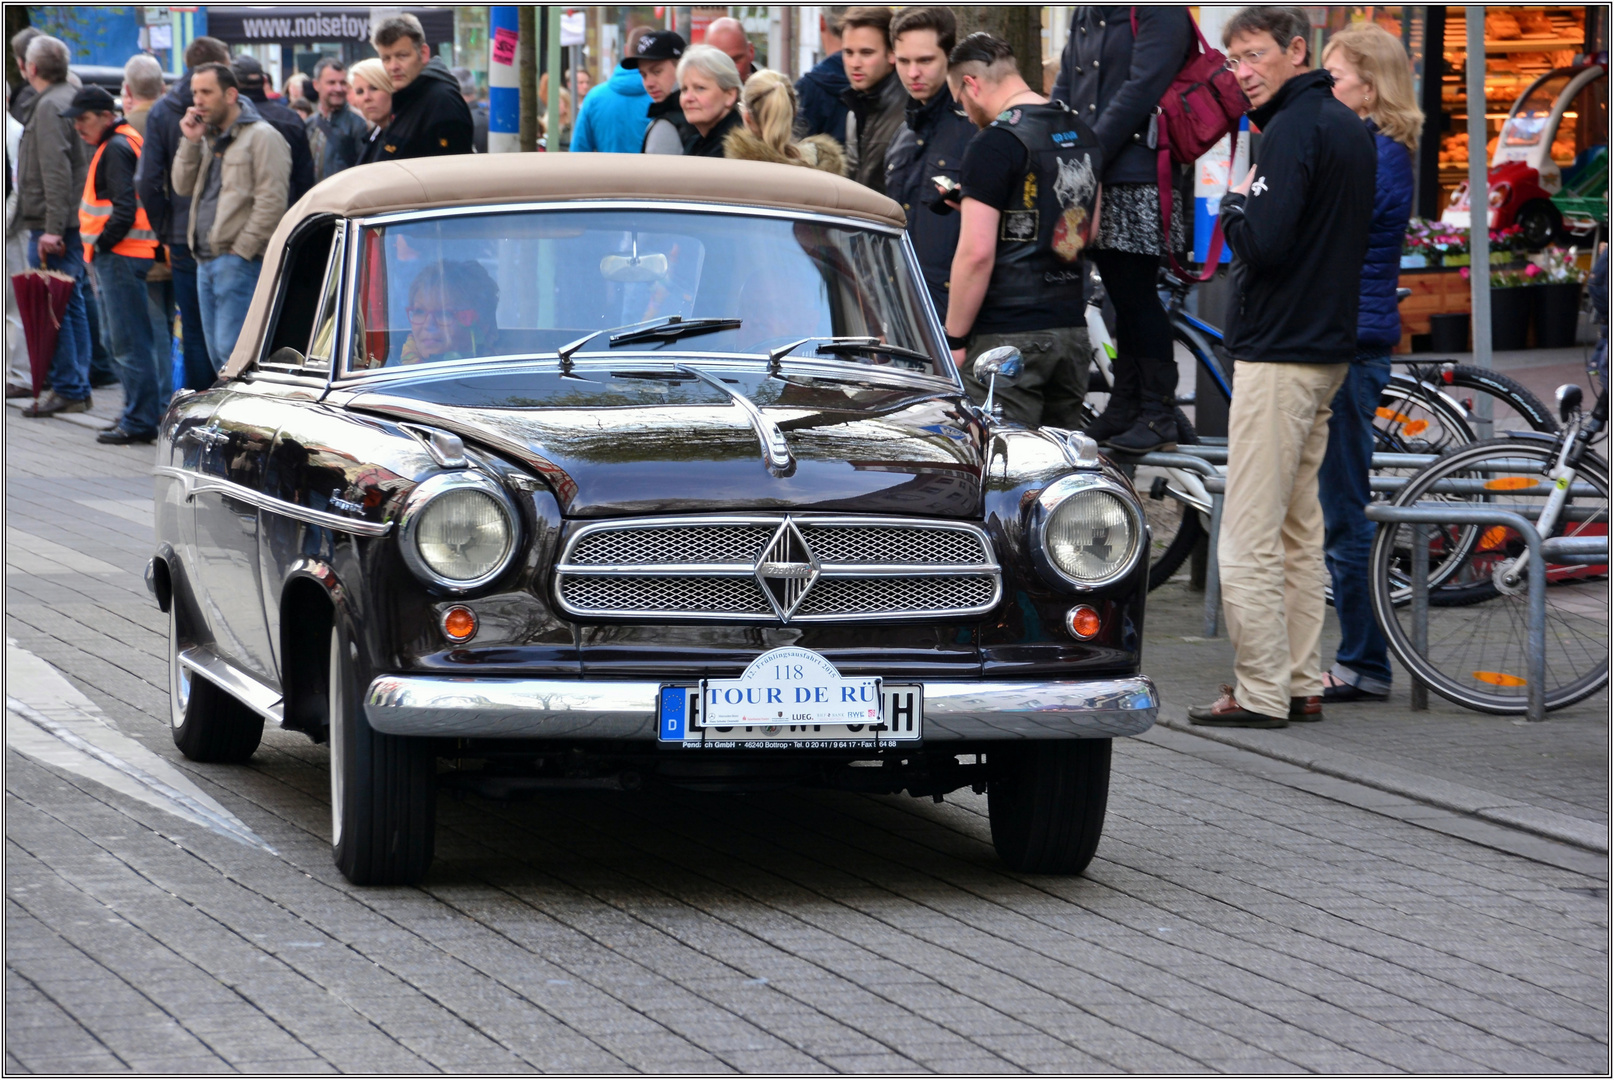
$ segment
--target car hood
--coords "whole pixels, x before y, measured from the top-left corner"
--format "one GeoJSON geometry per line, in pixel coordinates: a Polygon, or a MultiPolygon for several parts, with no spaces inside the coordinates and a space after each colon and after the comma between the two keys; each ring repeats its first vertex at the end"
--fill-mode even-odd
{"type": "Polygon", "coordinates": [[[471,443],[520,461],[548,481],[568,518],[777,509],[973,518],[980,516],[985,433],[957,391],[921,386],[902,386],[716,370],[726,391],[662,361],[656,367],[561,374],[553,368],[431,374],[389,382],[350,400],[349,408],[449,429],[471,443]],[[769,470],[759,432],[736,395],[749,401],[782,432],[792,458],[788,467],[769,470]]]}

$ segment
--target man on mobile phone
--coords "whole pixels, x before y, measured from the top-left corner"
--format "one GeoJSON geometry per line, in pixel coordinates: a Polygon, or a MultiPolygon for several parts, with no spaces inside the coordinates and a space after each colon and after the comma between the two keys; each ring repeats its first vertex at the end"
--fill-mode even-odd
{"type": "Polygon", "coordinates": [[[193,105],[179,121],[183,141],[171,167],[174,193],[192,198],[187,241],[198,265],[198,292],[210,360],[215,372],[220,371],[233,351],[260,273],[268,240],[286,210],[291,174],[291,152],[284,138],[260,116],[252,102],[241,95],[233,69],[225,64],[207,62],[191,73],[193,105]]]}
{"type": "Polygon", "coordinates": [[[948,85],[948,55],[956,44],[956,21],[951,9],[941,6],[904,7],[890,26],[897,76],[909,95],[904,123],[886,153],[886,194],[901,204],[908,217],[908,231],[939,317],[946,319],[952,263],[959,235],[959,216],[943,203],[935,213],[942,198],[936,179],[946,179],[954,189],[961,175],[963,151],[978,129],[959,109],[948,85]]]}
{"type": "Polygon", "coordinates": [[[960,238],[951,268],[950,301],[944,326],[954,358],[973,397],[984,402],[988,387],[975,381],[969,367],[981,353],[1003,345],[1018,348],[1024,360],[1023,374],[1012,385],[996,387],[1005,415],[1028,425],[1077,426],[1090,358],[1083,303],[1083,275],[1077,259],[1097,227],[1102,152],[1094,134],[1064,105],[1033,91],[1019,74],[1009,43],[987,33],[974,33],[956,46],[948,60],[952,94],[979,129],[965,150],[962,169],[960,238]]]}

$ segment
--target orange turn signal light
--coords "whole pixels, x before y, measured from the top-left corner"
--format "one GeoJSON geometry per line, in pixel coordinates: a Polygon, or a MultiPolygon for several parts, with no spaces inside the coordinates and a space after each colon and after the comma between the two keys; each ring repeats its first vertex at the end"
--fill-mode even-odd
{"type": "Polygon", "coordinates": [[[1079,605],[1067,611],[1066,620],[1066,628],[1072,636],[1080,640],[1090,640],[1098,634],[1101,628],[1101,620],[1099,614],[1093,607],[1086,605],[1079,605]]]}
{"type": "Polygon", "coordinates": [[[473,611],[463,606],[453,606],[443,613],[442,624],[444,635],[456,643],[462,643],[471,639],[477,632],[477,620],[473,611]]]}

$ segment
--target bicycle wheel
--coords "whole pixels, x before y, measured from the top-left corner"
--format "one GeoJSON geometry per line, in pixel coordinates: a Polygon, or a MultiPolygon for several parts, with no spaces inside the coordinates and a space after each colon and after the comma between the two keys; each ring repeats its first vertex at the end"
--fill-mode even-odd
{"type": "Polygon", "coordinates": [[[1441,383],[1465,392],[1456,394],[1467,415],[1469,427],[1477,431],[1477,394],[1492,398],[1492,426],[1497,432],[1526,429],[1546,433],[1558,433],[1560,426],[1555,413],[1530,391],[1510,377],[1495,371],[1468,365],[1441,365],[1441,383]]]}
{"type": "MultiPolygon", "coordinates": [[[[1151,536],[1149,590],[1156,589],[1176,574],[1206,533],[1206,525],[1199,510],[1184,500],[1186,495],[1173,475],[1165,471],[1147,470],[1139,491],[1151,536]]],[[[1193,425],[1179,407],[1175,412],[1179,431],[1178,445],[1195,445],[1199,440],[1193,425]]],[[[1135,483],[1141,482],[1136,470],[1129,470],[1135,483]]]]}
{"type": "MultiPolygon", "coordinates": [[[[1391,649],[1401,664],[1442,696],[1465,707],[1494,714],[1521,714],[1527,705],[1528,584],[1508,585],[1499,573],[1525,550],[1521,536],[1504,526],[1429,526],[1430,580],[1464,569],[1471,577],[1490,576],[1489,592],[1461,608],[1429,605],[1426,648],[1421,656],[1413,649],[1409,577],[1412,525],[1380,526],[1369,565],[1372,602],[1391,649]]],[[[1393,505],[1449,501],[1515,510],[1528,520],[1538,520],[1554,484],[1547,476],[1557,459],[1557,445],[1544,441],[1493,439],[1456,449],[1414,477],[1398,495],[1393,505]]],[[[1607,684],[1609,659],[1607,567],[1548,564],[1546,591],[1546,707],[1552,711],[1585,699],[1607,684]]],[[[1555,536],[1606,536],[1609,517],[1608,465],[1588,453],[1566,506],[1555,536]]]]}
{"type": "MultiPolygon", "coordinates": [[[[1402,372],[1394,372],[1381,395],[1374,422],[1375,452],[1426,454],[1440,454],[1455,446],[1473,443],[1474,436],[1460,404],[1445,395],[1438,386],[1402,372]]],[[[1393,475],[1413,470],[1384,470],[1381,475],[1393,475]]]]}

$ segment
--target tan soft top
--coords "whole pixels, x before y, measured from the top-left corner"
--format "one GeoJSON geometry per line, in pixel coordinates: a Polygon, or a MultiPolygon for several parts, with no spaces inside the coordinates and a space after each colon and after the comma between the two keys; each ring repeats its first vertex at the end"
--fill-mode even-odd
{"type": "Polygon", "coordinates": [[[242,330],[223,374],[230,378],[245,370],[259,354],[283,251],[294,225],[320,212],[357,217],[396,211],[528,201],[603,199],[655,199],[746,205],[840,215],[900,228],[907,223],[899,204],[849,179],[798,166],[711,158],[597,153],[466,155],[387,162],[350,168],[318,184],[287,212],[268,243],[261,274],[242,330]]]}

